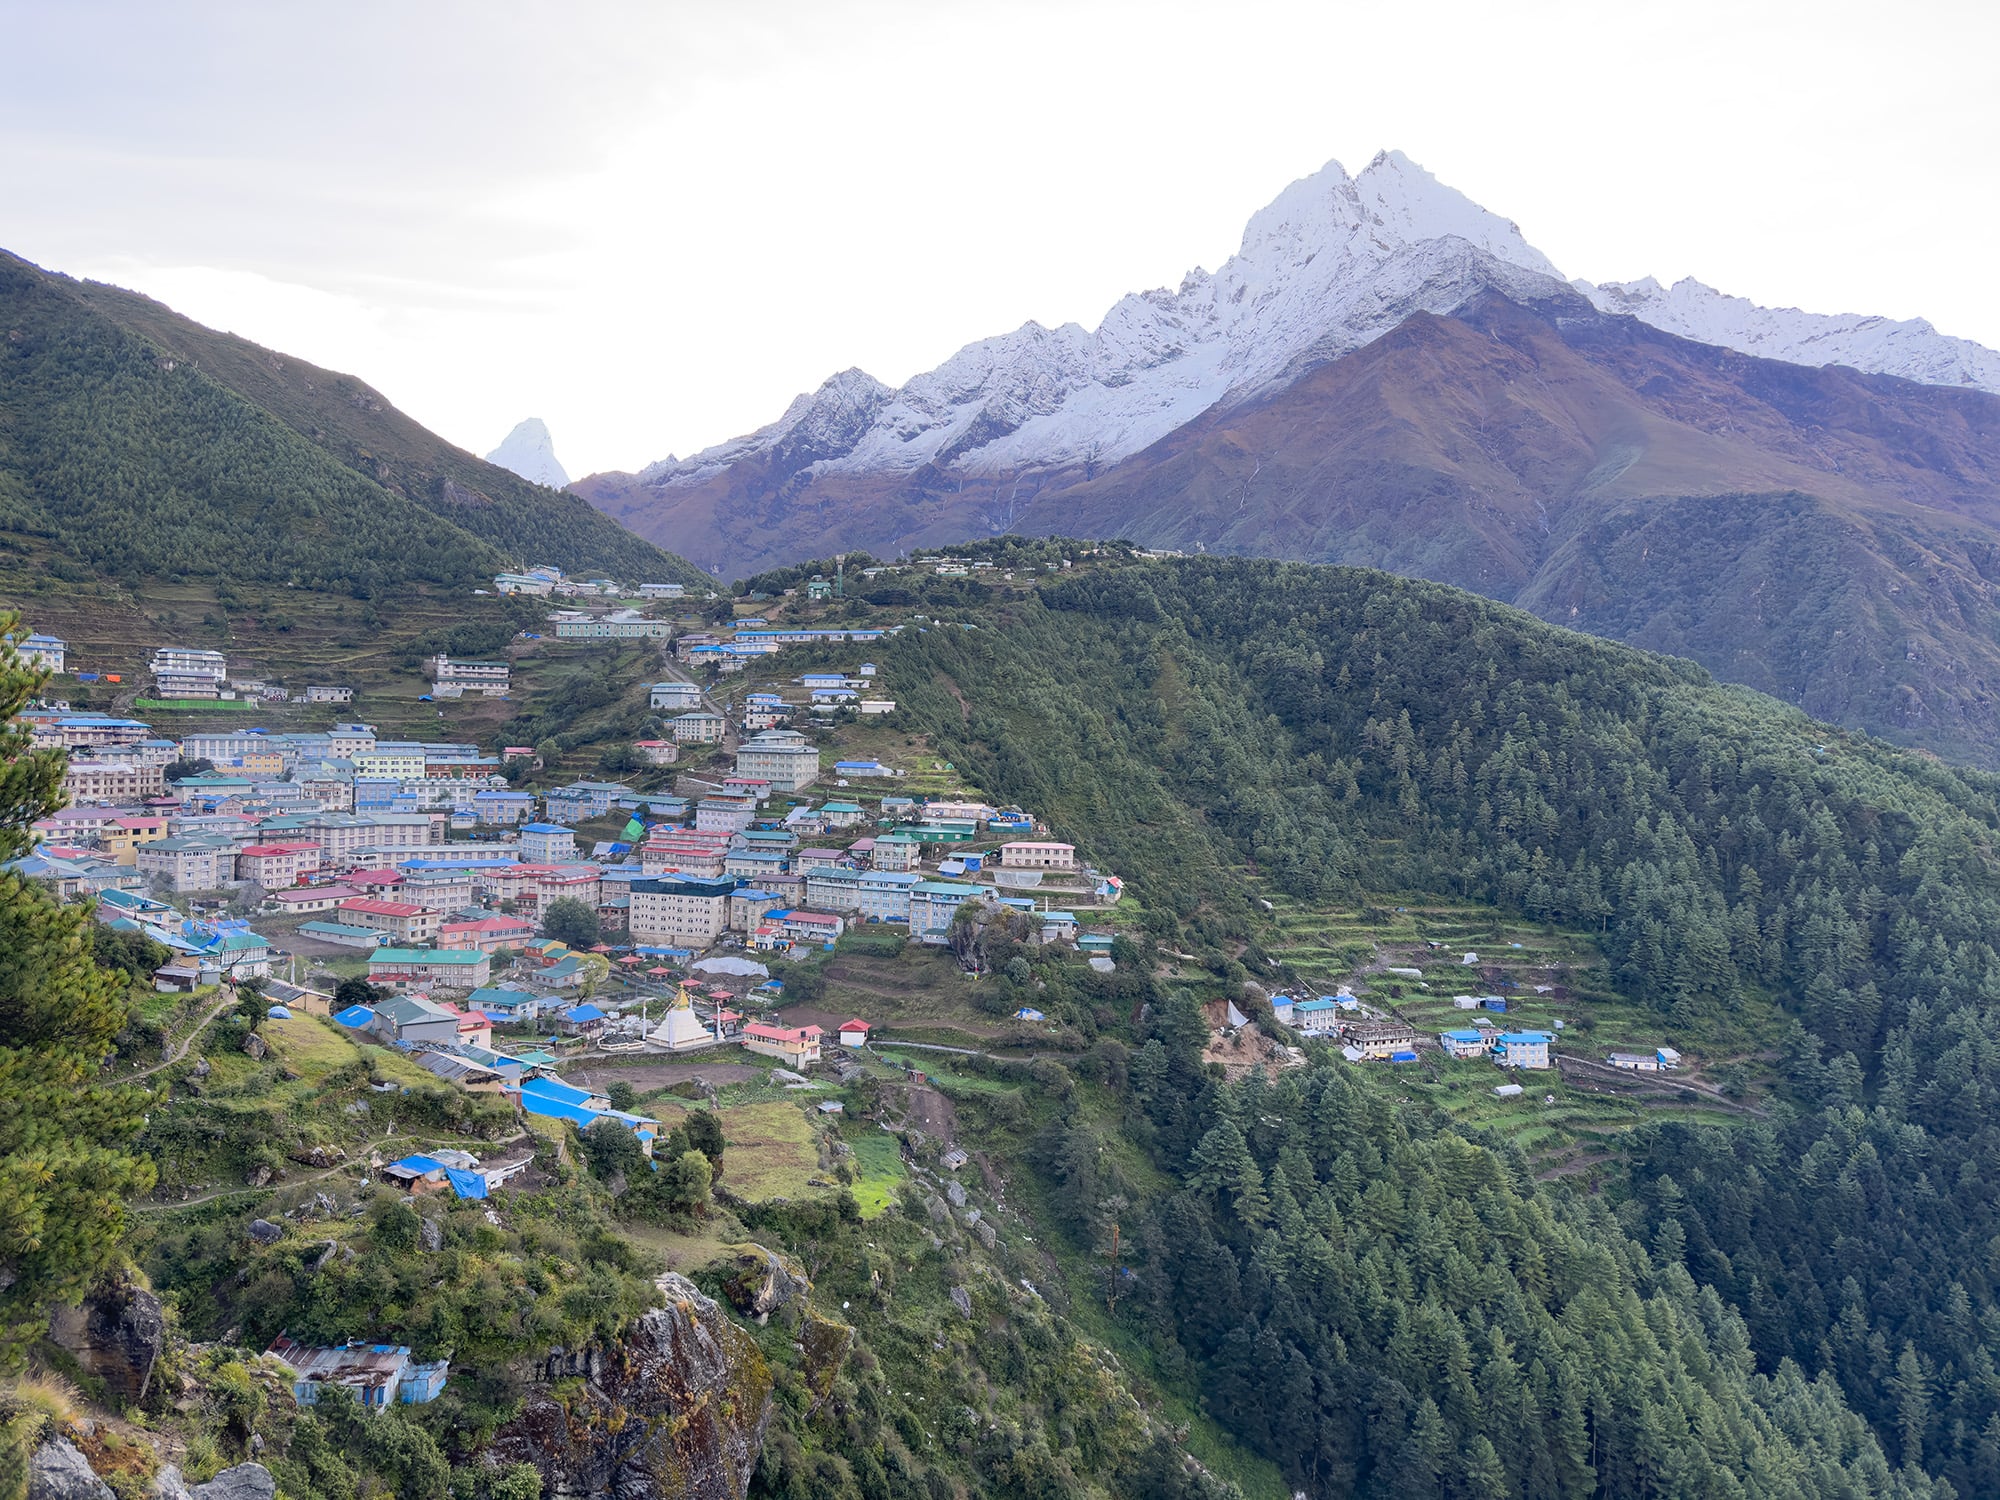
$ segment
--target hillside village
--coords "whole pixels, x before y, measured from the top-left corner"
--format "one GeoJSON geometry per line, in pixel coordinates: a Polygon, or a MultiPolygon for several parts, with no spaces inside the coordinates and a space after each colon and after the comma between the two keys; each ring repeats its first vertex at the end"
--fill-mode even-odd
{"type": "MultiPolygon", "coordinates": [[[[1301,891],[1253,855],[1218,862],[1229,918],[1166,909],[1192,883],[1172,841],[1134,842],[1114,800],[1023,777],[1010,803],[950,724],[1014,693],[1019,678],[978,679],[984,640],[1058,568],[1099,569],[1091,550],[1051,565],[1043,544],[1031,566],[1001,549],[754,578],[727,600],[597,591],[536,569],[495,583],[549,607],[471,652],[424,651],[422,711],[366,682],[264,683],[226,652],[161,642],[150,659],[152,697],[105,697],[52,637],[25,643],[55,675],[17,718],[34,744],[64,752],[66,805],[32,825],[33,847],[8,867],[90,913],[135,982],[109,1077],[168,1077],[143,1139],[158,1177],[137,1202],[154,1274],[208,1339],[250,1332],[258,1371],[301,1412],[343,1386],[364,1411],[455,1411],[487,1376],[494,1355],[373,1315],[312,1327],[295,1306],[262,1322],[213,1277],[212,1255],[369,1272],[376,1225],[413,1233],[419,1261],[453,1222],[475,1236],[527,1234],[563,1186],[588,1176],[670,1300],[690,1275],[762,1328],[764,1243],[837,1215],[871,1259],[840,1292],[892,1308],[872,1257],[886,1235],[938,1256],[940,1336],[982,1304],[1039,1310],[1054,1274],[1105,1280],[1108,1309],[1146,1269],[1119,1245],[1115,1192],[1086,1190],[1082,1209],[1042,1197],[1100,1137],[1072,1117],[1062,1081],[1141,1078],[1160,1047],[1127,1048],[1124,1029],[1171,1026],[1196,1076],[1281,1099],[1315,1079],[1433,1111],[1508,1151],[1524,1181],[1594,1187],[1651,1121],[1743,1125],[1766,1115],[1755,1060],[1782,1036],[1766,1006],[1688,1026],[1625,991],[1595,933],[1471,900],[1301,891]],[[1109,1247],[1058,1271],[1047,1258],[1050,1218],[1110,1229],[1109,1247]]],[[[1016,755],[1041,755],[1065,703],[1002,732],[1016,755]]],[[[1110,549],[1100,583],[1141,554],[1110,549]]]]}
{"type": "MultiPolygon", "coordinates": [[[[988,924],[1108,974],[1131,916],[1122,880],[1024,808],[992,805],[917,748],[896,761],[844,752],[841,726],[894,721],[873,661],[807,671],[722,697],[732,676],[772,670],[794,648],[861,652],[912,626],[911,618],[857,627],[809,623],[791,607],[839,599],[846,580],[815,575],[760,606],[754,593],[727,625],[562,608],[549,617],[557,637],[579,640],[656,639],[667,674],[645,689],[664,734],[630,745],[643,778],[534,782],[542,766],[534,746],[387,738],[361,718],[306,732],[232,723],[161,736],[144,720],[70,709],[61,698],[65,643],[35,634],[20,646],[54,674],[45,701],[22,714],[36,744],[68,752],[68,806],[35,826],[36,848],[13,867],[171,955],[152,974],[161,994],[255,985],[277,1003],[409,1055],[440,1079],[587,1125],[609,1105],[556,1082],[561,1069],[594,1059],[751,1054],[796,1070],[834,1066],[884,1036],[883,1019],[790,1003],[784,977],[864,940],[875,957],[905,946],[946,952],[976,982],[978,933],[988,924]]],[[[1451,1024],[1426,1029],[1379,992],[1363,1000],[1347,982],[1272,988],[1258,1025],[1232,1000],[1210,1008],[1221,1056],[1262,1026],[1273,1067],[1296,1066],[1315,1042],[1357,1066],[1472,1060],[1497,1066],[1496,1096],[1521,1095],[1514,1077],[1561,1062],[1563,1020],[1519,1021],[1520,1007],[1557,987],[1535,984],[1509,1002],[1513,980],[1467,951],[1457,973],[1490,986],[1456,994],[1451,1024]]],[[[287,699],[284,689],[232,675],[223,653],[162,645],[151,663],[160,700],[287,699]]],[[[435,656],[426,663],[436,699],[509,694],[510,663],[435,656]]],[[[619,585],[537,568],[495,579],[497,592],[576,601],[627,595],[619,585]]],[[[1015,582],[992,561],[941,556],[867,568],[868,581],[899,571],[1015,582]]],[[[1578,1060],[1629,1073],[1675,1070],[1680,1054],[1664,1045],[1578,1060]]],[[[298,699],[350,707],[350,689],[312,684],[298,699]]],[[[683,584],[640,585],[647,601],[685,599],[683,584]]],[[[655,1120],[616,1114],[650,1146],[655,1120]]],[[[1049,1018],[1025,1005],[1010,1018],[1028,1028],[1049,1018]]],[[[1422,981],[1423,969],[1389,967],[1386,976],[1422,981]]]]}

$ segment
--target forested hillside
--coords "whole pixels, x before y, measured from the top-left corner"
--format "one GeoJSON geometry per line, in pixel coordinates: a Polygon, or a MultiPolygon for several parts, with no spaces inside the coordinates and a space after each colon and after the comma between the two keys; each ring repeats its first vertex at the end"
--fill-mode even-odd
{"type": "Polygon", "coordinates": [[[415,422],[357,377],[323,368],[195,323],[150,298],[102,283],[58,283],[95,312],[177,361],[187,364],[307,439],[349,469],[498,548],[518,567],[545,561],[585,576],[601,574],[628,582],[655,581],[710,585],[710,577],[678,556],[645,541],[569,494],[537,485],[444,441],[415,422]]]}
{"type": "MultiPolygon", "coordinates": [[[[1687,665],[1561,631],[1456,591],[1360,571],[1209,560],[1101,566],[1022,598],[955,584],[939,617],[977,627],[909,632],[887,656],[896,696],[996,795],[1050,810],[1057,828],[1132,877],[1167,937],[1255,941],[1260,917],[1239,883],[1248,866],[1311,898],[1408,891],[1484,898],[1531,916],[1599,927],[1623,985],[1682,1023],[1731,1006],[1747,991],[1775,994],[1800,1024],[1778,1067],[1794,1090],[1789,1116],[1736,1132],[1674,1127],[1644,1138],[1631,1201],[1568,1221],[1616,1261],[1628,1233],[1647,1247],[1660,1287],[1682,1272],[1745,1318],[1748,1359],[1774,1381],[1831,1379],[1908,1473],[1921,1466],[1969,1494],[2000,1491],[2000,1311],[1992,1252],[2000,1220],[1989,1184],[1996,1064],[1990,1009],[2000,992],[1992,934],[2000,929],[2000,781],[1837,732],[1687,665]]],[[[1354,1213],[1391,1239],[1425,1217],[1425,1153],[1382,1118],[1341,1198],[1298,1130],[1253,1122],[1313,1119],[1308,1100],[1226,1104],[1183,1079],[1145,1107],[1158,1154],[1188,1195],[1151,1219],[1165,1273],[1210,1266],[1160,1314],[1219,1382],[1241,1377],[1244,1420],[1266,1420],[1273,1359],[1314,1371],[1318,1421],[1348,1431],[1323,1461],[1353,1464],[1352,1388],[1318,1374],[1352,1357],[1385,1379],[1398,1320],[1366,1325],[1345,1265],[1332,1306],[1316,1306],[1322,1275],[1299,1276],[1300,1223],[1336,1254],[1354,1213]],[[1219,1285],[1230,1285],[1239,1319],[1213,1316],[1219,1285]]],[[[1430,1301],[1421,1280],[1394,1284],[1403,1317],[1430,1301]]],[[[1543,1458],[1501,1455],[1513,1484],[1543,1458]]],[[[1466,1265],[1491,1265],[1473,1240],[1466,1265]]],[[[1529,1235],[1548,1254],[1558,1233],[1529,1235]]]]}
{"type": "Polygon", "coordinates": [[[250,651],[259,669],[326,662],[333,646],[395,647],[468,620],[469,594],[499,571],[537,561],[633,583],[660,578],[701,583],[698,570],[623,531],[575,499],[534,486],[443,444],[352,379],[316,370],[189,323],[156,304],[109,288],[82,286],[0,253],[0,597],[72,644],[72,666],[130,672],[161,639],[250,651]]]}

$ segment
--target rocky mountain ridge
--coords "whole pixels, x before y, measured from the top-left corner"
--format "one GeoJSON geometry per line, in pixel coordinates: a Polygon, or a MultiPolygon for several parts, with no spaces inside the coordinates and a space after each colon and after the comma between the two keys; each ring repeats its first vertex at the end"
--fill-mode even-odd
{"type": "Polygon", "coordinates": [[[2000,356],[1922,325],[1761,309],[1694,283],[1571,283],[1510,224],[1387,153],[1351,179],[1336,164],[1292,186],[1250,222],[1241,251],[1216,272],[1118,303],[1097,331],[1033,326],[976,344],[896,391],[858,370],[843,371],[757,433],[636,475],[593,475],[573,488],[626,526],[727,577],[855,549],[883,556],[1000,533],[1124,537],[1153,547],[1375,566],[1466,586],[1572,626],[1677,653],[1830,718],[1985,765],[2000,764],[2000,603],[1992,597],[2000,524],[2000,356]],[[1735,540],[1725,555],[1712,546],[1711,522],[1735,540]]]}
{"type": "MultiPolygon", "coordinates": [[[[1416,312],[1451,312],[1479,290],[1498,290],[1521,301],[1544,300],[1565,278],[1516,226],[1445,185],[1400,152],[1385,151],[1352,178],[1337,161],[1290,185],[1249,221],[1239,251],[1213,273],[1196,267],[1177,287],[1127,295],[1093,329],[1035,324],[967,345],[943,364],[895,390],[853,368],[798,398],[772,424],[684,459],[670,457],[640,471],[638,483],[654,487],[697,486],[738,462],[761,458],[781,472],[913,474],[969,478],[1115,464],[1214,407],[1239,404],[1371,341],[1416,312]]],[[[1762,308],[1687,279],[1667,290],[1648,277],[1636,282],[1572,283],[1602,311],[1629,315],[1681,336],[1795,364],[1842,364],[1919,381],[2000,391],[2000,354],[1938,332],[1927,323],[1762,308]]]]}

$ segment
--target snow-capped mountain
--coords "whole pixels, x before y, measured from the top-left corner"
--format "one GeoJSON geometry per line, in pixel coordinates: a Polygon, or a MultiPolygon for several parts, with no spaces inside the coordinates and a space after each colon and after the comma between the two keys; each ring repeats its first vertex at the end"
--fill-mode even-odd
{"type": "Polygon", "coordinates": [[[2000,354],[1971,341],[1941,334],[1925,319],[1901,321],[1876,316],[1811,314],[1792,308],[1769,308],[1721,292],[1689,277],[1668,288],[1649,276],[1635,282],[1595,284],[1579,280],[1573,284],[1604,312],[1633,315],[1655,327],[1693,340],[1792,363],[1814,365],[1840,364],[1928,384],[1968,386],[2000,394],[2000,354]]]}
{"type": "Polygon", "coordinates": [[[1780,694],[1823,717],[2000,767],[2000,605],[1989,562],[2000,542],[2000,356],[1920,324],[1765,309],[1699,285],[1570,283],[1518,230],[1393,153],[1351,178],[1336,163],[1289,187],[1250,221],[1239,251],[1216,270],[1118,301],[1095,329],[1031,325],[973,344],[896,390],[852,368],[798,399],[769,427],[683,460],[578,481],[575,491],[631,529],[728,578],[857,550],[883,557],[999,533],[1128,538],[1147,546],[1380,567],[1475,589],[1568,625],[1697,659],[1722,676],[1780,694]]]}
{"type": "Polygon", "coordinates": [[[1177,288],[1126,296],[1092,332],[1071,323],[1052,329],[1030,322],[1014,332],[968,345],[942,365],[893,391],[856,369],[839,374],[762,430],[682,460],[662,461],[640,475],[647,484],[693,484],[746,457],[791,449],[817,472],[908,472],[929,466],[980,476],[1017,469],[1115,462],[1147,446],[1223,399],[1249,395],[1318,362],[1352,351],[1419,310],[1449,311],[1476,286],[1497,284],[1528,299],[1562,291],[1562,276],[1512,225],[1443,185],[1401,154],[1388,151],[1351,179],[1337,162],[1291,185],[1249,222],[1240,251],[1213,274],[1197,268],[1177,288]]]}
{"type": "Polygon", "coordinates": [[[509,470],[524,479],[552,488],[561,489],[569,484],[569,477],[555,455],[551,436],[544,422],[538,418],[529,418],[517,424],[500,445],[486,455],[487,461],[509,470]]]}
{"type": "MultiPolygon", "coordinates": [[[[1351,178],[1337,161],[1292,184],[1248,223],[1239,252],[1213,274],[1197,268],[1177,288],[1128,295],[1094,329],[1034,324],[974,343],[896,391],[853,368],[795,400],[777,421],[742,438],[646,468],[637,479],[653,489],[701,484],[734,464],[754,458],[784,473],[908,475],[922,471],[964,479],[1106,466],[1135,454],[1211,408],[1240,402],[1365,345],[1417,312],[1450,313],[1479,291],[1497,290],[1522,302],[1561,295],[1565,278],[1518,230],[1392,150],[1351,178]]],[[[1797,364],[1843,364],[1929,383],[1972,386],[2000,393],[2000,354],[1936,332],[1929,324],[1761,308],[1688,279],[1667,290],[1650,281],[1572,285],[1597,306],[1699,341],[1797,364]]]]}

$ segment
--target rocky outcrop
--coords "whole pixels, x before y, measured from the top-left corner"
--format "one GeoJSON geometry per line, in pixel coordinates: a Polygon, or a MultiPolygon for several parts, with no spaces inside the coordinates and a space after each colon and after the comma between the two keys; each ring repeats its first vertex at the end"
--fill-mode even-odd
{"type": "Polygon", "coordinates": [[[161,1304],[151,1291],[132,1281],[118,1281],[94,1291],[79,1307],[58,1307],[51,1316],[50,1338],[72,1354],[84,1371],[103,1383],[107,1395],[120,1405],[135,1404],[144,1397],[165,1340],[165,1320],[161,1304]]]}
{"type": "Polygon", "coordinates": [[[690,1281],[671,1271],[659,1280],[668,1304],[641,1317],[615,1348],[553,1352],[540,1371],[560,1377],[562,1384],[531,1397],[517,1416],[501,1428],[488,1452],[497,1463],[531,1463],[543,1476],[544,1496],[559,1500],[615,1495],[621,1500],[744,1500],[771,1410],[772,1376],[754,1341],[690,1281]]]}
{"type": "Polygon", "coordinates": [[[752,1244],[743,1247],[736,1256],[733,1269],[724,1284],[724,1290],[737,1310],[763,1325],[770,1314],[809,1294],[812,1286],[802,1269],[782,1256],[760,1245],[752,1244]]]}
{"type": "Polygon", "coordinates": [[[802,1354],[801,1371],[813,1398],[812,1406],[815,1410],[832,1392],[834,1384],[856,1341],[856,1329],[826,1315],[807,1302],[804,1307],[798,1346],[802,1354]]]}
{"type": "Polygon", "coordinates": [[[115,1500],[114,1492],[95,1473],[82,1453],[65,1438],[57,1436],[44,1440],[35,1450],[30,1460],[26,1500],[115,1500]]]}
{"type": "Polygon", "coordinates": [[[155,1479],[153,1491],[154,1500],[274,1500],[276,1489],[275,1477],[262,1465],[252,1462],[237,1465],[222,1471],[209,1481],[189,1487],[176,1467],[169,1465],[155,1479]]]}
{"type": "Polygon", "coordinates": [[[276,1489],[274,1476],[259,1463],[243,1463],[224,1470],[205,1483],[189,1486],[176,1467],[169,1465],[155,1479],[153,1491],[154,1500],[274,1500],[276,1489]]]}

